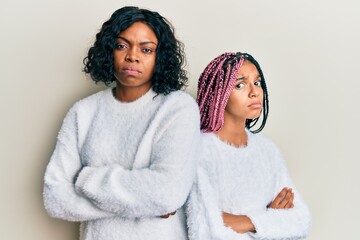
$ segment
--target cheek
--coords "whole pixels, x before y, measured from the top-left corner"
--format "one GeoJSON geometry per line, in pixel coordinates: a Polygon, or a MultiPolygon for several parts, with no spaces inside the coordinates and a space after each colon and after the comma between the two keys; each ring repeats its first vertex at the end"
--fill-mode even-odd
{"type": "Polygon", "coordinates": [[[114,68],[116,68],[118,66],[120,61],[119,62],[119,57],[118,56],[114,54],[113,56],[114,60],[113,58],[114,68]]]}
{"type": "Polygon", "coordinates": [[[260,92],[260,96],[259,96],[261,99],[262,102],[264,97],[264,92],[262,88],[261,90],[260,92]]]}
{"type": "Polygon", "coordinates": [[[114,51],[113,56],[113,60],[114,64],[119,64],[123,61],[121,60],[124,59],[124,53],[123,53],[120,51],[114,51]]]}
{"type": "Polygon", "coordinates": [[[148,60],[145,65],[146,70],[148,73],[148,74],[152,75],[154,73],[155,67],[156,66],[155,59],[148,59],[148,60]]]}
{"type": "Polygon", "coordinates": [[[244,99],[242,99],[240,95],[232,94],[229,99],[226,107],[227,111],[234,113],[240,113],[244,108],[244,99]]]}
{"type": "Polygon", "coordinates": [[[149,58],[147,62],[147,66],[149,70],[150,69],[154,70],[155,69],[156,61],[155,57],[151,57],[153,58],[149,58]]]}

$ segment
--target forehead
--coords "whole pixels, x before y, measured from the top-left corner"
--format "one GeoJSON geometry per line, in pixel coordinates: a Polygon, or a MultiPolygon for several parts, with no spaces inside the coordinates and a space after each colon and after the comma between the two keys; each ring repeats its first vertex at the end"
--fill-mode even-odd
{"type": "Polygon", "coordinates": [[[253,76],[257,77],[259,74],[259,73],[256,67],[253,63],[248,60],[245,60],[240,68],[239,72],[238,73],[238,77],[241,76],[253,76]]]}
{"type": "Polygon", "coordinates": [[[157,42],[158,40],[155,33],[146,23],[140,22],[135,22],[126,29],[119,33],[118,37],[124,38],[130,41],[150,41],[157,42]]]}

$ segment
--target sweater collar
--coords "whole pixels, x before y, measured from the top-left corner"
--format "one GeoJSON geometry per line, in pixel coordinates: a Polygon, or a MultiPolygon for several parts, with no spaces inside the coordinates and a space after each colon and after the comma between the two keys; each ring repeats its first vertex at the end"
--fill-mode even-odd
{"type": "Polygon", "coordinates": [[[130,102],[122,102],[115,98],[113,94],[113,88],[109,88],[104,91],[106,102],[107,104],[111,106],[112,109],[116,111],[121,110],[131,110],[141,108],[147,105],[152,102],[154,98],[157,94],[158,93],[154,92],[152,88],[142,96],[134,101],[130,102]]]}
{"type": "Polygon", "coordinates": [[[234,150],[245,149],[249,149],[253,146],[254,142],[254,134],[252,133],[247,129],[245,129],[245,131],[247,135],[247,144],[239,147],[232,145],[226,142],[221,140],[215,133],[210,133],[210,134],[215,142],[217,142],[217,145],[219,145],[225,148],[234,150]]]}

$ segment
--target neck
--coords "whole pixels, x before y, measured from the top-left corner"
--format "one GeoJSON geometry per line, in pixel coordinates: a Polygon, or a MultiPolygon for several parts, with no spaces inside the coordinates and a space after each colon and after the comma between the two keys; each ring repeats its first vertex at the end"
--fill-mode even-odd
{"type": "Polygon", "coordinates": [[[144,95],[150,90],[151,86],[144,86],[140,88],[136,87],[128,87],[117,84],[114,94],[117,99],[122,102],[132,102],[138,99],[144,95]]]}
{"type": "Polygon", "coordinates": [[[245,129],[245,123],[246,119],[240,119],[230,115],[225,112],[224,117],[224,124],[222,128],[218,131],[214,133],[221,139],[221,140],[238,147],[247,145],[247,135],[245,129]]]}

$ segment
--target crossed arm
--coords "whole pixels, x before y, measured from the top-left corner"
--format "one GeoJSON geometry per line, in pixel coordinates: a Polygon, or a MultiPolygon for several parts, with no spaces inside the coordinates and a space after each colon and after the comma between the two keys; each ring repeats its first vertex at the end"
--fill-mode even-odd
{"type": "MultiPolygon", "coordinates": [[[[230,228],[236,232],[239,233],[244,233],[251,232],[255,233],[256,231],[255,227],[251,220],[248,216],[244,215],[234,215],[229,213],[223,212],[222,215],[223,222],[226,227],[230,228]]],[[[286,209],[293,208],[294,206],[293,202],[294,198],[294,194],[291,188],[284,187],[280,192],[275,198],[273,201],[268,204],[267,208],[278,209],[286,209]]]]}
{"type": "Polygon", "coordinates": [[[195,168],[194,156],[199,135],[197,110],[196,108],[184,108],[175,115],[171,115],[172,119],[165,119],[168,125],[163,131],[161,136],[151,150],[152,161],[149,167],[130,170],[125,169],[119,164],[115,163],[108,165],[96,166],[83,166],[78,146],[77,127],[77,117],[74,111],[69,112],[60,131],[57,144],[46,171],[44,182],[44,205],[50,216],[71,221],[85,221],[116,216],[131,219],[139,217],[155,217],[160,216],[164,218],[172,215],[174,211],[183,205],[190,189],[195,168]],[[187,116],[185,121],[181,116],[187,116]]]}
{"type": "Polygon", "coordinates": [[[218,183],[216,168],[212,162],[205,159],[198,168],[196,183],[193,188],[189,198],[187,212],[188,216],[189,236],[190,240],[203,239],[249,239],[249,235],[255,239],[295,239],[304,238],[309,232],[311,221],[310,213],[305,203],[300,195],[294,187],[287,171],[284,163],[278,153],[274,153],[275,158],[277,159],[275,172],[276,176],[274,190],[283,189],[277,193],[275,192],[273,200],[269,203],[264,203],[265,206],[246,212],[245,215],[234,215],[227,212],[223,212],[219,203],[220,195],[218,183]],[[283,186],[292,187],[289,188],[283,186]]]}

